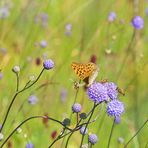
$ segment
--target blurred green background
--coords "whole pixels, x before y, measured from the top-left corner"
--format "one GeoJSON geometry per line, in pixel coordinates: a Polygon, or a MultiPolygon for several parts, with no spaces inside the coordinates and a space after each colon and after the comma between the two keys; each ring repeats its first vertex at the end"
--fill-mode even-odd
{"type": "MultiPolygon", "coordinates": [[[[0,0],[0,66],[1,70],[0,91],[0,106],[1,110],[0,115],[0,124],[4,116],[7,108],[14,93],[16,88],[15,77],[11,70],[14,65],[18,65],[21,67],[20,78],[20,87],[23,87],[32,75],[37,77],[42,68],[42,61],[47,58],[53,59],[55,63],[54,70],[44,72],[38,83],[30,89],[18,96],[13,106],[5,127],[3,133],[5,137],[22,121],[28,117],[34,115],[47,115],[63,121],[64,117],[69,117],[71,113],[71,108],[74,98],[76,92],[73,88],[73,82],[69,79],[77,79],[70,66],[73,61],[83,63],[87,63],[92,55],[96,55],[97,63],[100,67],[100,71],[97,80],[106,79],[117,83],[121,88],[125,89],[125,96],[120,95],[120,100],[124,102],[126,110],[122,117],[122,122],[115,126],[110,148],[124,147],[118,143],[118,138],[121,137],[126,141],[135,133],[148,117],[148,103],[147,99],[148,93],[148,80],[147,76],[148,72],[148,43],[148,15],[146,12],[148,5],[148,1],[128,0],[111,0],[109,1],[99,0],[25,0],[0,0]],[[131,20],[136,15],[140,15],[144,20],[145,24],[143,30],[134,30],[131,24],[131,20]],[[38,98],[37,104],[31,106],[28,102],[28,97],[35,94],[38,98]],[[112,11],[116,13],[117,17],[112,23],[108,22],[108,14],[112,11]],[[36,89],[42,85],[43,83],[43,87],[36,89]]],[[[16,148],[24,147],[29,140],[35,145],[35,148],[41,148],[48,147],[52,140],[51,133],[56,130],[59,135],[62,127],[49,120],[48,127],[46,127],[44,122],[40,119],[34,119],[23,126],[20,134],[15,133],[9,142],[16,148]]],[[[90,125],[89,130],[90,133],[97,133],[100,141],[94,147],[106,148],[113,119],[107,116],[105,112],[105,106],[101,106],[95,113],[94,117],[99,114],[99,117],[96,122],[90,125]]],[[[148,126],[146,125],[136,138],[131,143],[128,147],[135,148],[144,148],[148,140],[148,126]]],[[[83,112],[89,112],[93,104],[88,98],[84,90],[81,88],[78,95],[77,102],[81,103],[83,107],[83,112]]],[[[69,144],[69,148],[75,148],[79,147],[81,135],[77,132],[72,137],[69,144]]],[[[62,140],[52,147],[61,147],[62,140]]],[[[88,141],[85,138],[85,143],[88,141]]]]}

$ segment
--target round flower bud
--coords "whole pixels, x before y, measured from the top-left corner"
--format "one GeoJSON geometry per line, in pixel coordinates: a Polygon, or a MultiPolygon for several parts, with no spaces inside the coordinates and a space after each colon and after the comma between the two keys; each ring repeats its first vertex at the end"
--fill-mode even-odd
{"type": "Polygon", "coordinates": [[[43,67],[47,70],[52,69],[54,66],[54,62],[50,59],[46,60],[45,60],[43,64],[43,67]]]}
{"type": "Polygon", "coordinates": [[[121,137],[119,137],[118,140],[118,142],[122,144],[123,142],[124,144],[124,139],[121,137]]]}
{"type": "Polygon", "coordinates": [[[80,128],[80,132],[82,135],[86,135],[88,133],[88,129],[87,128],[85,129],[85,126],[83,126],[80,128]],[[85,131],[85,134],[84,132],[85,131]]]}
{"type": "Polygon", "coordinates": [[[89,134],[88,141],[93,145],[98,142],[98,138],[96,134],[91,134],[90,136],[89,134]]]}
{"type": "Polygon", "coordinates": [[[74,105],[73,103],[72,110],[74,113],[78,113],[81,112],[82,106],[81,108],[81,104],[77,103],[75,103],[74,105]]]}
{"type": "Polygon", "coordinates": [[[40,43],[40,45],[43,49],[44,48],[47,46],[47,42],[44,40],[43,39],[40,43]]]}
{"type": "Polygon", "coordinates": [[[88,97],[95,102],[100,103],[103,101],[108,101],[107,88],[102,85],[104,84],[99,83],[95,83],[91,85],[87,90],[88,97]]]}
{"type": "Polygon", "coordinates": [[[143,28],[144,26],[144,20],[139,16],[135,16],[132,20],[132,24],[135,29],[139,30],[143,28]]]}
{"type": "Polygon", "coordinates": [[[124,107],[123,103],[117,100],[113,100],[107,104],[107,112],[109,116],[114,116],[116,119],[116,117],[120,117],[121,115],[124,111],[124,107]]]}
{"type": "Polygon", "coordinates": [[[12,70],[14,73],[19,73],[20,71],[20,67],[18,66],[14,66],[12,70]]]}
{"type": "Polygon", "coordinates": [[[4,137],[4,136],[1,132],[0,135],[0,142],[4,137]]]}
{"type": "Polygon", "coordinates": [[[30,142],[26,144],[26,148],[34,148],[34,147],[33,143],[30,142]]]}
{"type": "Polygon", "coordinates": [[[118,94],[117,85],[115,83],[111,82],[107,82],[102,84],[107,88],[107,93],[109,97],[109,98],[113,99],[117,99],[118,94]]]}

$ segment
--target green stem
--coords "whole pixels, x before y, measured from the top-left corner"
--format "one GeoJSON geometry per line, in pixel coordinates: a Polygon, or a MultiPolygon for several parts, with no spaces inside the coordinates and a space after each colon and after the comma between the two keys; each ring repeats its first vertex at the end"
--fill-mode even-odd
{"type": "MultiPolygon", "coordinates": [[[[10,105],[9,105],[7,110],[6,113],[6,114],[2,123],[2,127],[0,129],[0,133],[1,133],[4,127],[9,114],[11,108],[15,100],[18,95],[19,94],[29,88],[37,82],[42,74],[44,70],[43,68],[36,80],[31,84],[27,87],[25,87],[21,90],[20,91],[16,91],[16,92],[10,103],[10,105]]],[[[18,83],[17,85],[17,90],[18,88],[18,83]]],[[[17,81],[18,81],[18,80],[17,79],[17,81]]]]}
{"type": "Polygon", "coordinates": [[[115,122],[115,118],[113,121],[113,122],[110,134],[108,142],[108,144],[107,148],[111,147],[110,146],[110,143],[113,132],[115,122]]]}
{"type": "Polygon", "coordinates": [[[16,131],[17,129],[30,120],[37,118],[46,118],[55,122],[59,123],[60,124],[66,129],[70,131],[71,131],[73,130],[63,125],[63,123],[58,120],[55,119],[50,117],[44,116],[33,116],[31,117],[30,117],[21,122],[9,135],[5,140],[0,147],[1,148],[3,147],[10,138],[16,131]]]}
{"type": "Polygon", "coordinates": [[[134,139],[143,128],[146,124],[148,122],[148,118],[139,129],[131,138],[132,139],[128,139],[130,140],[124,145],[124,148],[126,148],[130,142],[134,139]]]}
{"type": "MultiPolygon", "coordinates": [[[[98,104],[94,103],[94,105],[92,111],[88,120],[85,127],[84,132],[85,133],[88,125],[90,121],[95,109],[98,104]]],[[[80,147],[81,148],[82,146],[85,134],[83,134],[82,137],[80,147]]]]}

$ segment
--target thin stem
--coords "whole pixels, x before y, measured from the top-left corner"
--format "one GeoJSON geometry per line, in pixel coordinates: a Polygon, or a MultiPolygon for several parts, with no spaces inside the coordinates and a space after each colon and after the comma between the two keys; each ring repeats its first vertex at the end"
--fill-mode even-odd
{"type": "Polygon", "coordinates": [[[62,125],[64,128],[70,130],[71,131],[73,130],[63,125],[63,123],[58,120],[55,119],[50,117],[44,116],[33,116],[31,117],[30,117],[21,122],[9,135],[5,140],[0,147],[1,148],[5,145],[3,144],[7,144],[6,143],[9,139],[15,132],[17,129],[30,120],[37,118],[46,118],[53,121],[58,123],[62,125]]]}
{"type": "MultiPolygon", "coordinates": [[[[85,133],[88,125],[90,121],[95,109],[98,104],[94,103],[94,105],[92,111],[88,120],[85,127],[84,132],[85,133]]],[[[81,148],[82,146],[85,134],[83,134],[82,137],[80,147],[81,148]]]]}
{"type": "Polygon", "coordinates": [[[148,121],[148,118],[139,129],[131,138],[124,146],[124,148],[126,148],[131,141],[135,138],[140,131],[141,131],[148,121]]]}
{"type": "Polygon", "coordinates": [[[70,139],[74,132],[71,132],[71,133],[68,138],[66,143],[65,148],[69,147],[68,146],[68,143],[70,139]]]}
{"type": "Polygon", "coordinates": [[[17,83],[16,88],[16,92],[18,92],[19,88],[19,77],[18,73],[16,73],[17,83]]]}
{"type": "MultiPolygon", "coordinates": [[[[36,80],[31,84],[27,87],[25,87],[21,90],[16,92],[11,101],[9,106],[8,107],[7,112],[6,110],[6,114],[2,123],[2,127],[0,129],[0,133],[1,133],[3,129],[6,122],[8,116],[11,108],[18,94],[19,94],[29,88],[37,82],[42,74],[44,70],[43,68],[36,80]]],[[[17,86],[18,88],[18,83],[17,86]]]]}
{"type": "Polygon", "coordinates": [[[113,122],[110,134],[108,142],[108,144],[107,148],[111,147],[110,146],[110,143],[113,132],[115,122],[115,118],[113,121],[113,122]]]}

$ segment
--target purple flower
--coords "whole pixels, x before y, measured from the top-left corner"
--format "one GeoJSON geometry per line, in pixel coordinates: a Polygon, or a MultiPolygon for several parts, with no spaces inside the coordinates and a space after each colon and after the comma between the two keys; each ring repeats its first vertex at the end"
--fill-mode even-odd
{"type": "Polygon", "coordinates": [[[66,24],[65,28],[67,31],[71,31],[72,29],[72,24],[68,23],[69,24],[66,24]]]}
{"type": "Polygon", "coordinates": [[[76,103],[74,104],[73,104],[72,108],[73,112],[77,113],[81,112],[82,106],[80,105],[82,104],[76,103]]]}
{"type": "Polygon", "coordinates": [[[96,134],[91,134],[90,136],[89,134],[88,141],[93,145],[98,142],[98,138],[96,134]]]}
{"type": "Polygon", "coordinates": [[[115,83],[111,82],[107,82],[102,84],[107,88],[107,92],[108,96],[112,99],[117,99],[118,94],[117,85],[115,83]]]}
{"type": "Polygon", "coordinates": [[[88,129],[87,128],[85,129],[85,126],[83,126],[80,128],[80,132],[82,135],[86,135],[88,133],[88,129]],[[84,132],[85,131],[85,134],[84,132]]]}
{"type": "Polygon", "coordinates": [[[142,18],[139,16],[135,16],[132,20],[132,24],[135,29],[139,30],[143,28],[144,26],[144,22],[143,18],[142,18]]]}
{"type": "Polygon", "coordinates": [[[38,102],[38,98],[34,95],[31,95],[28,99],[28,103],[32,105],[34,105],[38,102]]]}
{"type": "Polygon", "coordinates": [[[148,17],[148,8],[146,8],[145,12],[148,17]]]}
{"type": "Polygon", "coordinates": [[[26,148],[34,148],[34,147],[33,143],[30,142],[26,144],[26,148]]]}
{"type": "Polygon", "coordinates": [[[45,60],[43,64],[43,67],[47,70],[52,69],[54,66],[54,62],[50,59],[46,60],[45,60]]]}
{"type": "Polygon", "coordinates": [[[3,77],[3,74],[4,73],[0,72],[0,81],[3,77]]]}
{"type": "Polygon", "coordinates": [[[10,14],[8,6],[4,6],[6,7],[1,7],[0,10],[0,19],[4,19],[8,17],[10,14]]]}
{"type": "Polygon", "coordinates": [[[66,101],[67,93],[68,93],[67,90],[68,89],[62,88],[60,94],[60,98],[63,103],[66,101]]]}
{"type": "Polygon", "coordinates": [[[103,101],[108,101],[107,89],[104,85],[103,87],[103,84],[99,83],[93,83],[87,90],[88,97],[95,102],[100,103],[103,101]]]}
{"type": "Polygon", "coordinates": [[[109,22],[113,22],[116,18],[116,13],[114,12],[110,12],[108,15],[108,20],[109,22]]]}
{"type": "Polygon", "coordinates": [[[107,104],[107,112],[109,116],[114,116],[116,119],[116,117],[120,117],[120,116],[124,111],[124,107],[123,103],[117,100],[113,100],[107,104]]]}
{"type": "Polygon", "coordinates": [[[65,35],[70,36],[72,32],[71,33],[72,29],[72,24],[69,23],[65,25],[65,35]]]}
{"type": "Polygon", "coordinates": [[[45,48],[47,45],[47,41],[43,40],[39,42],[41,43],[40,44],[41,48],[45,48]]]}

